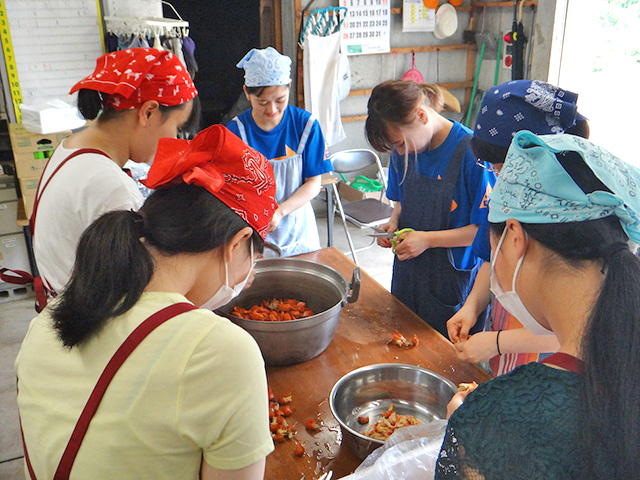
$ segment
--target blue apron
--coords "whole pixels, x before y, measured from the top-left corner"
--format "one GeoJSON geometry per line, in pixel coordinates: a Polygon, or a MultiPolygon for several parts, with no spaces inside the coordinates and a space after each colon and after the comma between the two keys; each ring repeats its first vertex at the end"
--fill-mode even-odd
{"type": "MultiPolygon", "coordinates": [[[[316,220],[311,203],[307,202],[304,206],[282,218],[277,228],[266,236],[266,241],[277,245],[282,251],[282,256],[290,256],[314,251],[320,249],[320,243],[316,220]]],[[[303,152],[315,118],[310,116],[306,124],[295,155],[274,161],[268,160],[273,168],[276,184],[276,202],[280,204],[289,198],[304,183],[303,172],[303,152]]],[[[234,120],[238,127],[241,139],[248,144],[245,126],[236,116],[234,120]]]]}
{"type": "MultiPolygon", "coordinates": [[[[470,282],[471,270],[459,270],[455,268],[450,248],[433,248],[427,250],[417,257],[402,261],[394,259],[393,273],[391,290],[394,295],[425,321],[448,339],[446,323],[459,309],[465,300],[470,282]]],[[[440,180],[428,177],[417,172],[414,162],[409,161],[403,185],[404,191],[398,228],[412,228],[418,231],[433,231],[449,229],[450,212],[455,188],[461,168],[463,159],[470,143],[471,135],[466,135],[458,144],[450,160],[444,177],[440,180]]],[[[477,327],[482,328],[481,321],[477,327]]]]}

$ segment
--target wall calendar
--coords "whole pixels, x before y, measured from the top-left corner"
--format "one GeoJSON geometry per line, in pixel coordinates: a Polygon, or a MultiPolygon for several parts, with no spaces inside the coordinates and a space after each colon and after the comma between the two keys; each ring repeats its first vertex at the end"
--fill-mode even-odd
{"type": "Polygon", "coordinates": [[[356,55],[386,53],[390,51],[390,24],[391,20],[389,0],[340,0],[340,7],[346,7],[348,11],[341,30],[341,50],[349,55],[356,55]]]}

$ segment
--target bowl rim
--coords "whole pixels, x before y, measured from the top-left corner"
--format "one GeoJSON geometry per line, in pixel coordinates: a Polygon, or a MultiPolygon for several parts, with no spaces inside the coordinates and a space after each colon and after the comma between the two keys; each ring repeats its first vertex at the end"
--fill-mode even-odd
{"type": "Polygon", "coordinates": [[[366,365],[353,370],[345,374],[335,383],[331,390],[329,397],[329,403],[330,409],[334,417],[342,428],[346,429],[350,433],[362,440],[369,441],[380,445],[384,445],[385,441],[372,438],[362,434],[354,430],[350,427],[337,415],[335,405],[335,397],[338,387],[348,379],[360,372],[370,370],[388,368],[392,367],[397,368],[399,367],[411,370],[417,370],[434,376],[442,381],[453,389],[454,393],[458,390],[453,382],[442,375],[426,368],[415,365],[403,363],[395,363],[390,362],[384,363],[366,365]]]}
{"type": "MultiPolygon", "coordinates": [[[[349,293],[349,282],[342,274],[332,267],[316,261],[305,259],[301,259],[286,257],[278,257],[274,258],[262,258],[257,260],[254,268],[257,277],[258,271],[258,267],[261,263],[286,261],[290,263],[295,263],[319,266],[336,274],[342,281],[346,288],[342,295],[340,301],[328,309],[310,316],[276,323],[294,324],[317,319],[321,315],[325,314],[332,311],[337,308],[341,309],[345,300],[349,293]]],[[[259,325],[273,323],[268,321],[260,320],[247,319],[230,314],[232,313],[222,312],[221,307],[213,311],[217,314],[228,318],[231,317],[243,322],[247,322],[259,325]]],[[[262,271],[276,270],[267,265],[262,271]]]]}

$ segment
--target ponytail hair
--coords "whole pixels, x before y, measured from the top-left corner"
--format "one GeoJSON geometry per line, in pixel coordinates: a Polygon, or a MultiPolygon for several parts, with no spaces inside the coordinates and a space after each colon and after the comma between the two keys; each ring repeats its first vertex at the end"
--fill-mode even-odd
{"type": "MultiPolygon", "coordinates": [[[[580,388],[579,456],[583,473],[579,478],[635,478],[640,470],[640,435],[640,405],[637,400],[640,396],[640,384],[637,377],[640,370],[640,261],[628,247],[628,238],[616,216],[609,216],[595,220],[555,224],[521,224],[525,231],[535,240],[558,255],[571,267],[580,268],[587,262],[600,262],[604,276],[601,289],[588,319],[582,339],[581,352],[584,362],[584,374],[581,379],[580,388]]],[[[592,172],[577,153],[557,154],[560,163],[587,195],[597,190],[610,191],[592,172]]],[[[491,224],[494,235],[500,232],[506,224],[491,224]]]]}
{"type": "MultiPolygon", "coordinates": [[[[201,253],[210,251],[228,243],[238,232],[249,225],[226,205],[203,188],[182,183],[175,186],[155,191],[149,197],[139,212],[117,211],[106,213],[91,224],[81,237],[76,252],[76,257],[71,279],[57,301],[53,304],[51,313],[54,326],[62,343],[67,347],[73,347],[85,342],[100,331],[108,320],[123,314],[133,307],[151,279],[154,271],[154,261],[147,247],[152,247],[162,255],[171,256],[183,253],[201,253]]],[[[255,251],[262,252],[264,245],[261,237],[254,231],[252,238],[255,251]]]]}
{"type": "Polygon", "coordinates": [[[388,131],[389,127],[399,127],[412,124],[415,120],[416,110],[422,105],[432,108],[435,112],[440,113],[444,107],[444,96],[440,87],[434,84],[418,84],[412,81],[390,80],[381,83],[374,88],[368,103],[368,115],[365,125],[366,136],[373,148],[381,152],[388,152],[393,150],[393,145],[388,131]]]}
{"type": "Polygon", "coordinates": [[[89,338],[101,328],[108,317],[120,315],[130,309],[136,302],[149,282],[153,273],[153,261],[151,255],[140,240],[142,233],[142,217],[137,213],[130,211],[113,211],[103,215],[90,225],[81,237],[76,252],[76,257],[71,278],[62,295],[59,302],[55,303],[52,312],[54,327],[65,346],[72,347],[89,338]]]}

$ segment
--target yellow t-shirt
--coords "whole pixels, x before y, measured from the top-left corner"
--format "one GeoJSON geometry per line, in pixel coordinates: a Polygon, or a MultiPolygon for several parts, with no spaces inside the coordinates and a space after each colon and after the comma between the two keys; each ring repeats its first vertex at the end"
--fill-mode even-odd
{"type": "MultiPolygon", "coordinates": [[[[198,479],[202,456],[215,468],[228,470],[246,467],[267,456],[273,449],[268,423],[268,404],[265,368],[259,348],[250,335],[229,321],[205,310],[194,310],[175,317],[156,329],[137,347],[115,375],[90,425],[71,472],[71,479],[113,478],[123,479],[198,479]]],[[[98,335],[80,347],[69,349],[63,347],[54,330],[47,309],[32,321],[15,363],[19,381],[18,402],[27,449],[37,478],[52,478],[78,417],[107,362],[129,334],[145,319],[165,306],[187,301],[181,294],[145,292],[136,305],[124,315],[108,322],[98,335]]]]}

